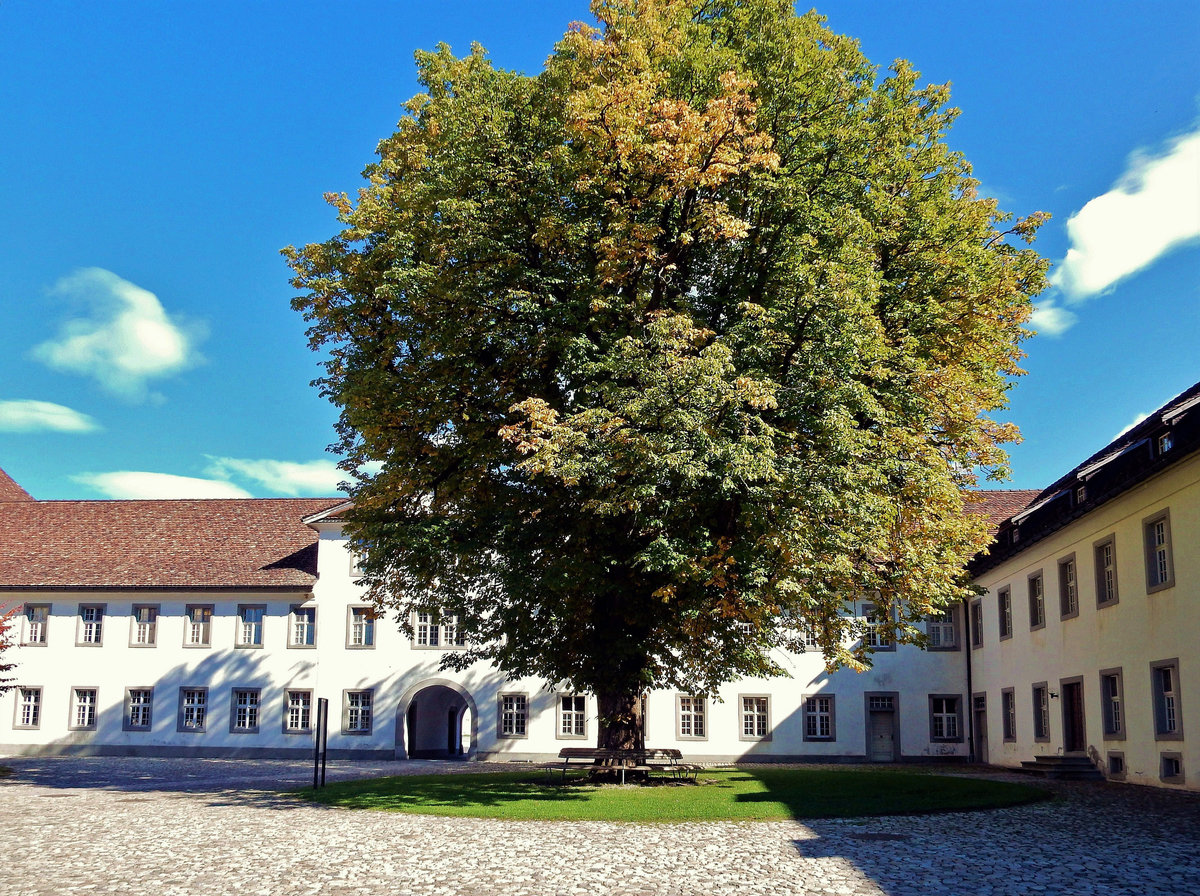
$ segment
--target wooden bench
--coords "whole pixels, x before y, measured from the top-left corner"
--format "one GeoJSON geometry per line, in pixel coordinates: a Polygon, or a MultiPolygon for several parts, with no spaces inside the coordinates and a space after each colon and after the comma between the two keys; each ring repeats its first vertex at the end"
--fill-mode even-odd
{"type": "Polygon", "coordinates": [[[608,767],[620,771],[621,783],[625,784],[625,773],[631,771],[649,773],[653,771],[667,772],[676,779],[690,778],[694,781],[701,766],[683,762],[682,752],[677,749],[629,749],[625,750],[597,748],[567,747],[559,752],[563,781],[569,767],[582,765],[608,767]]]}

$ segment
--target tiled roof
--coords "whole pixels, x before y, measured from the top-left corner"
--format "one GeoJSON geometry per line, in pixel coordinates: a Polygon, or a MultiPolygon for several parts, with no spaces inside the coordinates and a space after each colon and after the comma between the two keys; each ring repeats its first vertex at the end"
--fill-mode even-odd
{"type": "Polygon", "coordinates": [[[982,490],[976,493],[983,499],[980,503],[967,504],[965,509],[968,514],[982,514],[988,518],[990,531],[994,534],[1000,524],[1028,506],[1041,492],[1036,489],[1012,489],[1008,490],[982,490]]]}
{"type": "Polygon", "coordinates": [[[218,499],[196,500],[11,501],[0,505],[0,591],[38,588],[173,589],[270,588],[301,589],[311,586],[316,577],[316,534],[301,519],[343,502],[344,498],[315,499],[218,499]]]}
{"type": "Polygon", "coordinates": [[[27,502],[35,500],[22,488],[2,469],[0,469],[0,502],[14,502],[16,501],[27,502]]]}

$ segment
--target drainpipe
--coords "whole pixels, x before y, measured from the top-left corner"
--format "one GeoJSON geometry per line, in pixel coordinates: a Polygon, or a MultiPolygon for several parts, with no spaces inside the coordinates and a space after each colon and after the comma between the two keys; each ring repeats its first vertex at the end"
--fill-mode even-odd
{"type": "Polygon", "coordinates": [[[964,709],[967,720],[968,754],[968,763],[974,763],[978,760],[975,754],[973,689],[972,668],[973,641],[971,629],[971,622],[970,601],[964,598],[963,603],[964,630],[965,634],[963,647],[966,660],[966,671],[967,691],[964,709]]]}

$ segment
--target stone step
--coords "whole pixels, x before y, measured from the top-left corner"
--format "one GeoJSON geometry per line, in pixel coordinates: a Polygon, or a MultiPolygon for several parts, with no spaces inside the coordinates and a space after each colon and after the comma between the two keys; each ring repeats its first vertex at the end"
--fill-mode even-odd
{"type": "Polygon", "coordinates": [[[1104,781],[1105,777],[1085,755],[1054,755],[1039,755],[1033,760],[1021,761],[1021,771],[1057,780],[1085,780],[1104,781]]]}

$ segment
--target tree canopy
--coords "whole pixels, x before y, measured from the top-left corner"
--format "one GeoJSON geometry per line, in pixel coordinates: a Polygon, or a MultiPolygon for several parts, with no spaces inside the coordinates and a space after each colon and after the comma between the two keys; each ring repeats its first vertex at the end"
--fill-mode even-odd
{"type": "Polygon", "coordinates": [[[593,0],[598,26],[572,25],[536,77],[497,69],[478,45],[460,59],[445,46],[416,55],[422,86],[394,134],[381,142],[356,199],[331,194],[344,229],[329,241],[287,251],[312,347],[326,357],[320,388],[341,408],[336,448],[353,478],[348,532],[364,551],[363,575],[373,599],[405,622],[415,609],[455,616],[471,647],[445,661],[463,666],[484,657],[510,675],[535,675],[597,694],[603,730],[637,741],[637,696],[656,686],[703,694],[734,677],[776,673],[773,648],[802,649],[811,630],[830,666],[869,664],[869,650],[843,602],[870,594],[888,636],[920,642],[915,623],[964,596],[963,564],[986,543],[983,518],[963,512],[980,475],[1002,476],[1014,429],[993,420],[1019,363],[1031,298],[1044,287],[1045,261],[1027,247],[1043,215],[1015,221],[977,193],[969,164],[945,142],[954,116],[946,86],[925,86],[903,60],[882,77],[852,39],[834,34],[815,13],[797,17],[789,0],[593,0]]]}

